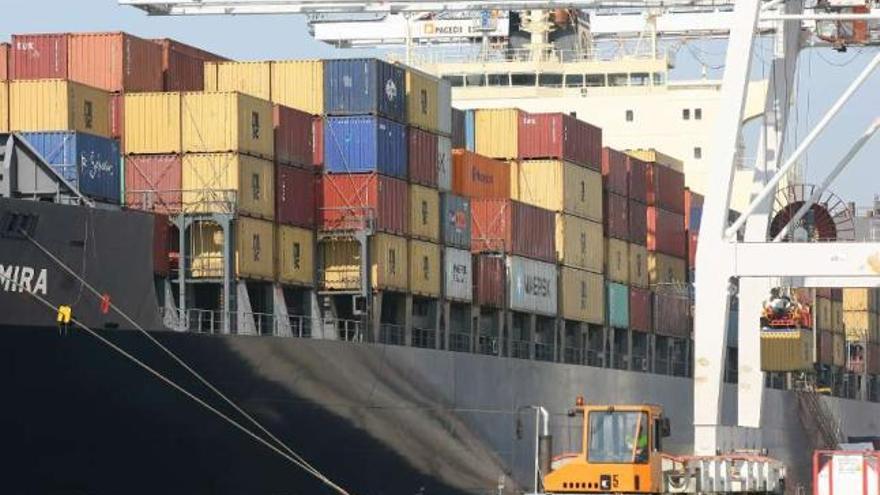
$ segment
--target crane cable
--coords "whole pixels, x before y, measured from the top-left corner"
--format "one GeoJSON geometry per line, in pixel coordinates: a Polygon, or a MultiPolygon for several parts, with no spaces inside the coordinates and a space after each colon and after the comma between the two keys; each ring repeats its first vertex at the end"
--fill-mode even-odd
{"type": "MultiPolygon", "coordinates": [[[[286,451],[282,455],[289,460],[343,495],[348,495],[348,492],[334,483],[273,434],[251,415],[224,394],[199,373],[187,364],[172,351],[160,342],[111,301],[108,298],[109,307],[120,315],[149,340],[234,409],[286,451]]],[[[20,229],[20,233],[54,262],[76,279],[100,299],[104,299],[105,295],[101,293],[36,240],[26,231],[20,229]]],[[[109,345],[152,373],[158,376],[198,402],[230,421],[230,419],[177,385],[172,383],[135,358],[80,323],[76,322],[78,326],[82,327],[109,345]]],[[[233,424],[241,430],[258,439],[277,452],[282,453],[277,448],[237,423],[233,424]]],[[[31,294],[39,300],[54,309],[52,305],[35,294],[31,294]]],[[[12,280],[4,276],[7,281],[12,280]]]]}

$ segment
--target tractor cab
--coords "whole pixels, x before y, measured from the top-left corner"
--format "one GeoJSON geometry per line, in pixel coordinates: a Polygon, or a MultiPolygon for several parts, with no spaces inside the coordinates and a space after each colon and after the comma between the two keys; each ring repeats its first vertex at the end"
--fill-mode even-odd
{"type": "Polygon", "coordinates": [[[662,416],[662,409],[655,405],[585,405],[580,396],[575,407],[568,414],[582,421],[582,443],[580,452],[561,455],[553,460],[550,472],[544,478],[544,488],[547,493],[605,493],[609,492],[642,493],[658,493],[662,486],[662,459],[661,455],[662,439],[670,435],[669,419],[662,416]]]}

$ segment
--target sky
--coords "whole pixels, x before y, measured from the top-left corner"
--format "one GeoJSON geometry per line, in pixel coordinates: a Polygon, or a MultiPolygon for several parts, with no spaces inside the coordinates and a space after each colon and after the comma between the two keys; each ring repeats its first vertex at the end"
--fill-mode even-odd
{"type": "MultiPolygon", "coordinates": [[[[11,33],[71,31],[125,31],[144,37],[171,37],[235,59],[327,58],[370,54],[365,50],[338,50],[316,41],[309,36],[304,19],[298,16],[149,17],[136,8],[119,6],[115,0],[3,0],[4,13],[0,18],[0,40],[8,40],[11,33]]],[[[787,149],[793,149],[877,52],[877,48],[851,49],[846,53],[837,53],[828,48],[805,49],[799,60],[797,104],[792,109],[787,149]]],[[[862,87],[810,149],[804,160],[807,182],[818,184],[873,120],[880,117],[880,72],[878,70],[862,87]]],[[[830,188],[843,199],[864,206],[870,205],[875,193],[880,193],[880,175],[877,163],[880,159],[880,135],[867,145],[830,188]]],[[[671,79],[687,79],[700,78],[705,64],[709,78],[720,78],[723,69],[725,46],[722,41],[694,40],[678,50],[671,79]]],[[[758,77],[769,65],[769,46],[765,43],[757,49],[753,65],[753,77],[758,77]]],[[[747,156],[754,156],[757,125],[746,130],[747,156]]]]}

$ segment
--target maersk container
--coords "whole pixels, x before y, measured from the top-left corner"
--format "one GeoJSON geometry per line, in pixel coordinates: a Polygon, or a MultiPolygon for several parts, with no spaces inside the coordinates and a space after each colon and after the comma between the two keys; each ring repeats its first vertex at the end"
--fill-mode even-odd
{"type": "Polygon", "coordinates": [[[432,187],[437,187],[438,181],[438,160],[439,156],[437,135],[411,126],[408,130],[407,142],[408,146],[407,150],[409,181],[432,187]]]}
{"type": "Polygon", "coordinates": [[[368,116],[355,116],[353,117],[325,117],[324,122],[324,167],[327,172],[348,174],[353,173],[376,172],[380,174],[407,179],[407,135],[405,126],[380,117],[368,116]]]}
{"type": "Polygon", "coordinates": [[[475,119],[476,111],[474,110],[465,110],[465,148],[469,151],[476,152],[476,117],[475,119]]]}
{"type": "Polygon", "coordinates": [[[561,113],[535,113],[519,112],[518,129],[518,159],[560,159],[596,170],[600,170],[602,165],[602,129],[582,121],[570,115],[561,113]]]}
{"type": "Polygon", "coordinates": [[[452,191],[453,178],[452,143],[450,138],[442,136],[438,136],[437,143],[437,159],[438,175],[437,188],[442,191],[452,191]]]}
{"type": "Polygon", "coordinates": [[[452,153],[452,163],[453,167],[452,180],[452,191],[460,195],[473,198],[491,198],[506,199],[510,198],[511,174],[510,165],[466,150],[456,149],[452,153]]]}
{"type": "Polygon", "coordinates": [[[89,134],[76,132],[30,132],[21,134],[35,150],[41,154],[52,167],[83,194],[100,201],[115,203],[121,202],[121,169],[119,144],[114,140],[89,134]]]}
{"type": "Polygon", "coordinates": [[[277,223],[286,224],[307,228],[314,228],[316,219],[316,193],[317,182],[315,172],[311,169],[305,169],[282,165],[276,165],[275,195],[276,205],[275,209],[277,223]]]}
{"type": "Polygon", "coordinates": [[[473,299],[473,275],[472,256],[469,250],[464,250],[447,247],[443,250],[444,260],[444,297],[448,300],[470,303],[473,299]]]}
{"type": "Polygon", "coordinates": [[[649,163],[647,170],[647,202],[648,206],[655,206],[677,214],[684,215],[684,193],[685,177],[683,173],[662,165],[655,163],[649,163]]]}
{"type": "Polygon", "coordinates": [[[508,256],[507,261],[509,308],[513,310],[546,315],[556,315],[558,311],[558,301],[557,297],[558,287],[557,269],[556,265],[517,256],[508,256]]]}
{"type": "Polygon", "coordinates": [[[603,223],[605,236],[610,238],[619,239],[625,241],[629,241],[629,214],[628,210],[629,202],[625,196],[608,191],[604,195],[604,203],[603,207],[604,221],[603,223]]]}
{"type": "Polygon", "coordinates": [[[605,289],[602,274],[565,266],[559,268],[560,275],[559,314],[564,320],[579,321],[599,325],[604,324],[605,314],[605,289]]]}
{"type": "Polygon", "coordinates": [[[553,212],[512,200],[484,199],[474,199],[471,204],[472,212],[472,252],[499,252],[551,262],[555,260],[555,216],[553,212]]]}
{"type": "Polygon", "coordinates": [[[628,182],[627,155],[610,147],[604,147],[602,150],[602,172],[605,191],[627,197],[628,195],[628,182]]]}
{"type": "Polygon", "coordinates": [[[124,172],[125,178],[125,206],[131,208],[158,212],[166,214],[175,214],[180,212],[182,205],[182,156],[178,154],[157,154],[153,155],[128,155],[125,160],[124,172]]]}
{"type": "Polygon", "coordinates": [[[395,65],[376,59],[338,59],[325,61],[324,70],[324,113],[328,115],[359,115],[370,114],[383,116],[401,123],[407,123],[405,71],[402,66],[395,65]]]}
{"type": "Polygon", "coordinates": [[[647,244],[647,206],[643,203],[632,200],[630,200],[628,206],[628,238],[631,243],[646,246],[647,244]]]}
{"type": "Polygon", "coordinates": [[[455,108],[451,108],[452,128],[451,138],[453,147],[456,148],[463,149],[467,147],[466,128],[466,112],[455,108]]]}
{"type": "Polygon", "coordinates": [[[630,287],[629,309],[630,313],[629,327],[633,330],[648,332],[652,332],[652,299],[650,290],[634,287],[630,287]]]}
{"type": "Polygon", "coordinates": [[[629,328],[630,321],[629,300],[629,288],[625,285],[613,282],[606,282],[607,322],[610,327],[619,328],[629,328]]]}
{"type": "Polygon", "coordinates": [[[628,196],[630,200],[644,204],[648,202],[647,193],[647,172],[648,164],[645,162],[633,156],[627,156],[627,183],[628,196]]]}
{"type": "Polygon", "coordinates": [[[408,235],[409,205],[409,186],[405,181],[373,173],[375,174],[343,174],[323,175],[320,181],[318,202],[319,208],[318,215],[320,228],[326,230],[347,230],[364,227],[370,220],[376,230],[399,235],[408,235]]]}
{"type": "Polygon", "coordinates": [[[95,33],[71,33],[68,45],[68,79],[110,92],[154,92],[163,90],[163,56],[162,47],[151,41],[122,32],[99,32],[95,33]]]}
{"type": "Polygon", "coordinates": [[[440,216],[441,225],[440,229],[442,241],[446,246],[453,247],[470,251],[471,247],[471,202],[469,198],[455,195],[451,193],[440,193],[440,199],[441,203],[440,216]]]}
{"type": "Polygon", "coordinates": [[[482,306],[500,308],[504,307],[505,302],[506,272],[505,257],[494,254],[474,254],[473,260],[475,304],[482,306]]]}
{"type": "Polygon", "coordinates": [[[768,372],[788,372],[812,370],[814,361],[813,344],[813,331],[809,329],[796,329],[779,331],[761,330],[761,370],[768,372]]]}
{"type": "Polygon", "coordinates": [[[680,258],[686,258],[686,244],[683,215],[654,206],[649,206],[647,210],[647,246],[650,251],[654,251],[680,258]]]}
{"type": "Polygon", "coordinates": [[[276,163],[304,167],[310,165],[313,157],[312,115],[305,112],[281,105],[273,105],[274,144],[275,148],[274,154],[276,163]]]}
{"type": "Polygon", "coordinates": [[[16,34],[11,36],[10,79],[15,80],[44,79],[68,79],[68,46],[70,35],[66,33],[58,33],[54,34],[16,34]]]}

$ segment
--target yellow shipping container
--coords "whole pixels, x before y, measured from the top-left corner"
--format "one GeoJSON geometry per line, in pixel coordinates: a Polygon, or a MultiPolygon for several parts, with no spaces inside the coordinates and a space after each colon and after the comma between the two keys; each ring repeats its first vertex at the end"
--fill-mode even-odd
{"type": "Polygon", "coordinates": [[[481,109],[475,111],[475,152],[488,157],[504,159],[514,159],[518,157],[518,121],[519,109],[481,109]]]}
{"type": "Polygon", "coordinates": [[[410,185],[410,204],[409,209],[410,219],[409,223],[410,229],[410,233],[413,238],[428,240],[432,242],[439,242],[440,238],[440,205],[439,192],[435,189],[414,184],[410,185]]]}
{"type": "Polygon", "coordinates": [[[271,100],[275,103],[294,108],[315,115],[323,114],[324,108],[323,88],[324,80],[324,62],[320,60],[292,60],[272,62],[271,70],[271,100]]]}
{"type": "Polygon", "coordinates": [[[182,144],[184,153],[228,152],[234,151],[272,159],[274,154],[274,135],[272,111],[272,104],[268,101],[233,92],[215,92],[211,93],[184,93],[182,101],[182,117],[183,121],[182,144]]]}
{"type": "Polygon", "coordinates": [[[848,311],[868,311],[877,312],[878,307],[876,293],[875,289],[865,288],[843,288],[843,310],[848,311]]]}
{"type": "Polygon", "coordinates": [[[651,162],[660,164],[682,173],[684,172],[683,163],[681,160],[677,159],[653,149],[634,149],[625,151],[627,154],[646,162],[651,162]]]}
{"type": "Polygon", "coordinates": [[[0,81],[0,132],[9,132],[9,84],[5,81],[0,81]]]}
{"type": "Polygon", "coordinates": [[[605,273],[608,280],[624,284],[629,284],[629,244],[622,240],[610,238],[612,239],[606,239],[606,254],[605,273]]]}
{"type": "Polygon", "coordinates": [[[236,153],[203,153],[184,155],[182,166],[182,198],[184,211],[190,213],[202,213],[209,212],[222,213],[231,211],[231,206],[241,214],[269,219],[274,218],[274,164],[270,161],[236,153]]]}
{"type": "Polygon", "coordinates": [[[843,334],[844,332],[843,313],[842,302],[838,301],[832,301],[832,308],[831,306],[832,314],[832,332],[839,334],[843,334]]]}
{"type": "Polygon", "coordinates": [[[602,224],[571,215],[556,213],[556,238],[557,262],[564,265],[599,273],[604,270],[604,242],[602,224]]]}
{"type": "Polygon", "coordinates": [[[204,62],[203,69],[203,83],[204,81],[203,90],[206,92],[214,92],[218,91],[217,72],[218,71],[217,67],[220,62],[204,62]]]}
{"type": "Polygon", "coordinates": [[[816,299],[815,316],[816,328],[821,331],[831,331],[833,318],[831,301],[825,298],[817,297],[816,299]]]}
{"type": "Polygon", "coordinates": [[[283,284],[306,286],[313,286],[315,275],[315,259],[314,255],[315,235],[312,230],[283,225],[278,225],[276,232],[276,279],[283,284]]]}
{"type": "Polygon", "coordinates": [[[412,240],[409,246],[409,287],[412,294],[431,297],[439,297],[441,293],[441,276],[442,272],[441,263],[441,247],[437,244],[422,241],[412,240]]]}
{"type": "MultiPolygon", "coordinates": [[[[373,236],[369,246],[371,264],[370,268],[372,289],[407,292],[408,288],[408,241],[403,237],[381,233],[373,236]]],[[[359,243],[351,241],[332,241],[320,244],[324,266],[320,270],[321,285],[326,290],[361,290],[361,255],[359,243]]]]}
{"type": "Polygon", "coordinates": [[[600,172],[582,167],[560,160],[529,160],[531,161],[511,162],[511,198],[549,210],[571,214],[601,222],[603,218],[602,177],[600,172]]]}
{"type": "Polygon", "coordinates": [[[216,86],[213,91],[226,91],[243,93],[269,102],[271,98],[271,70],[272,62],[266,61],[226,61],[216,63],[216,86]]]}
{"type": "Polygon", "coordinates": [[[813,334],[811,330],[804,329],[800,330],[775,332],[771,331],[761,331],[761,367],[763,371],[774,372],[809,370],[813,369],[813,334]]]}
{"type": "Polygon", "coordinates": [[[605,317],[605,293],[603,275],[568,267],[561,267],[561,293],[559,299],[559,314],[566,320],[580,321],[595,324],[603,324],[605,317]]]}
{"type": "Polygon", "coordinates": [[[848,311],[844,310],[843,316],[846,339],[852,341],[872,340],[876,336],[877,322],[877,315],[866,311],[848,311]]]}
{"type": "MultiPolygon", "coordinates": [[[[271,222],[244,217],[240,217],[234,221],[235,257],[234,269],[236,278],[270,280],[274,279],[274,228],[271,222]]],[[[191,275],[196,278],[220,278],[223,274],[223,255],[222,250],[224,235],[219,226],[212,222],[197,222],[190,227],[191,258],[191,275]]]]}
{"type": "Polygon", "coordinates": [[[181,107],[182,93],[178,92],[155,93],[129,93],[124,95],[124,105],[125,153],[130,154],[174,154],[182,152],[181,137],[181,107]]]}
{"type": "Polygon", "coordinates": [[[9,83],[9,130],[14,131],[78,131],[110,138],[109,94],[96,88],[65,80],[48,79],[46,80],[29,80],[13,81],[9,83]]]}
{"type": "Polygon", "coordinates": [[[686,264],[685,260],[655,252],[649,252],[647,261],[649,281],[651,286],[661,284],[683,284],[686,280],[686,264]]]}
{"type": "Polygon", "coordinates": [[[638,244],[629,244],[629,277],[630,285],[635,287],[646,288],[650,285],[648,266],[648,253],[646,247],[638,244]]]}
{"type": "Polygon", "coordinates": [[[438,92],[439,88],[439,80],[435,77],[407,67],[406,72],[406,93],[407,117],[410,125],[433,132],[439,132],[438,92]]]}

